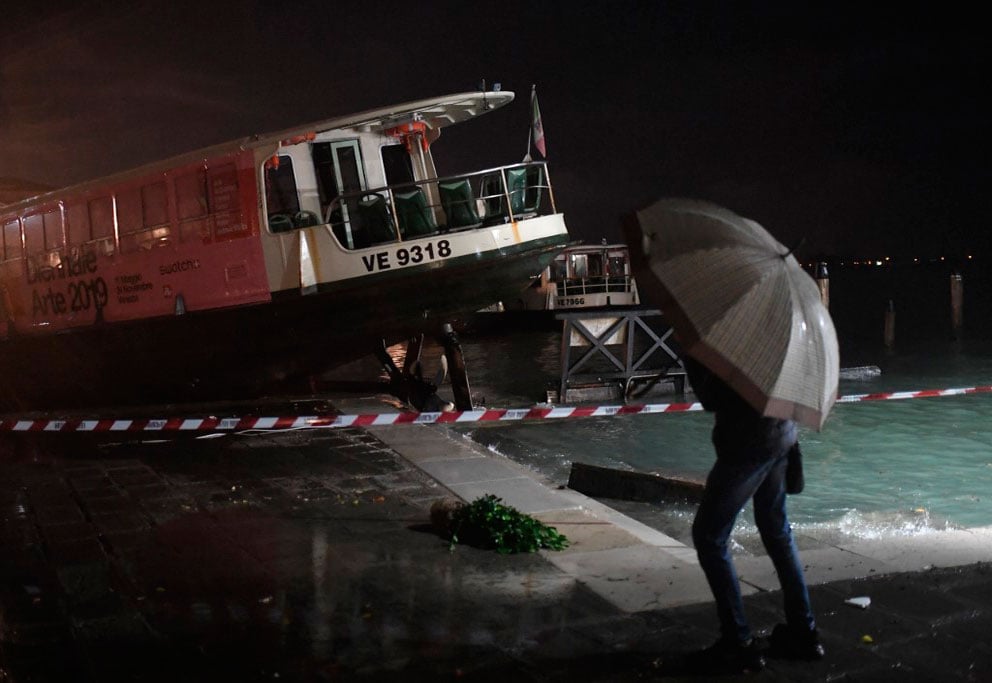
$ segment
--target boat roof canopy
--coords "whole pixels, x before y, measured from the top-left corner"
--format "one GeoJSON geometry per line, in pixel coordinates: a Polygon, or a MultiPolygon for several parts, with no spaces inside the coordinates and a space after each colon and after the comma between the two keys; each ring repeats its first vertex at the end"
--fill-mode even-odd
{"type": "Polygon", "coordinates": [[[509,91],[479,91],[436,97],[368,111],[298,127],[275,134],[259,136],[257,141],[280,140],[310,131],[320,132],[346,128],[358,129],[368,132],[381,132],[402,125],[414,122],[422,122],[430,129],[438,129],[476,117],[508,104],[514,99],[514,93],[509,91]]]}
{"type": "Polygon", "coordinates": [[[367,111],[327,120],[278,132],[251,136],[193,151],[100,178],[28,197],[9,204],[0,204],[5,211],[17,206],[44,202],[68,192],[86,189],[103,184],[158,171],[235,151],[270,146],[279,146],[280,142],[301,135],[341,129],[353,129],[368,132],[381,132],[405,124],[421,122],[431,129],[437,129],[474,118],[510,103],[515,98],[512,91],[476,91],[435,97],[367,111]]]}

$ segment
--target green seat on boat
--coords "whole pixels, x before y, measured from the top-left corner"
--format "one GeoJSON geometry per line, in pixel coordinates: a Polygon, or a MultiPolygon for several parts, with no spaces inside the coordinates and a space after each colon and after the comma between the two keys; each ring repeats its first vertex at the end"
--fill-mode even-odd
{"type": "Polygon", "coordinates": [[[354,246],[359,247],[393,241],[397,239],[390,213],[383,197],[375,193],[371,193],[363,196],[358,203],[359,215],[361,225],[360,230],[363,234],[361,238],[356,237],[354,246]]]}
{"type": "Polygon", "coordinates": [[[283,213],[277,213],[268,215],[268,222],[270,230],[274,233],[284,232],[292,230],[294,226],[292,218],[288,215],[283,213]]]}
{"type": "Polygon", "coordinates": [[[397,218],[399,223],[401,236],[406,239],[432,234],[437,231],[437,227],[430,212],[427,207],[426,199],[423,191],[419,187],[407,192],[395,192],[394,196],[397,218]]]}
{"type": "Polygon", "coordinates": [[[485,209],[484,224],[489,225],[504,223],[508,220],[502,177],[499,172],[486,174],[481,178],[479,196],[483,201],[485,209]]]}
{"type": "Polygon", "coordinates": [[[481,221],[475,207],[475,201],[468,179],[438,183],[442,207],[447,218],[447,224],[450,229],[481,226],[481,221]]]}
{"type": "Polygon", "coordinates": [[[524,215],[531,215],[537,212],[540,202],[543,173],[541,167],[512,168],[506,171],[507,189],[510,199],[511,212],[518,218],[524,215]]]}

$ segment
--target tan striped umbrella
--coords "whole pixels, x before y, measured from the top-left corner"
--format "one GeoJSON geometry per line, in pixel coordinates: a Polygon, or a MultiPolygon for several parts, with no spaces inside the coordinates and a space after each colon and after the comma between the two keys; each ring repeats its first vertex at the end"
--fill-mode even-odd
{"type": "Polygon", "coordinates": [[[819,431],[837,397],[840,356],[835,329],[815,283],[786,248],[757,223],[709,202],[666,198],[636,214],[642,243],[629,245],[646,269],[635,272],[641,297],[659,306],[677,333],[684,350],[719,376],[764,415],[795,420],[819,431]]]}

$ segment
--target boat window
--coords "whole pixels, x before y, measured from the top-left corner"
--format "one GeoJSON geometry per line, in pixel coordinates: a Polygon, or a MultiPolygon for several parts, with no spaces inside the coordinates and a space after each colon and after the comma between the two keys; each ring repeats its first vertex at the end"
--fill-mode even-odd
{"type": "Polygon", "coordinates": [[[365,189],[365,179],[358,140],[344,140],[331,142],[315,143],[312,147],[312,152],[322,211],[326,211],[333,201],[342,194],[356,192],[365,189]]]}
{"type": "Polygon", "coordinates": [[[208,211],[207,186],[207,177],[205,169],[199,168],[192,172],[175,178],[174,184],[181,242],[209,240],[210,236],[209,224],[206,218],[208,211]]]}
{"type": "Polygon", "coordinates": [[[610,277],[621,277],[625,276],[625,261],[624,257],[614,256],[609,258],[608,263],[608,270],[607,275],[610,277]]]}
{"type": "Polygon", "coordinates": [[[273,232],[284,232],[293,228],[292,217],[300,211],[299,197],[291,157],[282,155],[266,163],[264,174],[267,211],[269,228],[273,232]]]}
{"type": "Polygon", "coordinates": [[[16,259],[21,257],[21,241],[19,220],[15,218],[4,223],[2,236],[4,249],[3,254],[5,260],[9,260],[16,259]]]}
{"type": "Polygon", "coordinates": [[[408,184],[414,181],[413,169],[411,159],[403,144],[382,146],[381,154],[386,181],[389,186],[408,184]]]}
{"type": "Polygon", "coordinates": [[[165,182],[157,182],[143,186],[122,191],[117,194],[117,217],[122,253],[129,253],[167,243],[171,231],[168,222],[167,193],[165,182]]]}
{"type": "Polygon", "coordinates": [[[44,252],[44,220],[42,214],[34,214],[36,215],[27,216],[23,219],[25,252],[29,256],[35,255],[44,252]]]}
{"type": "MultiPolygon", "coordinates": [[[[25,252],[27,257],[27,265],[30,278],[40,271],[47,271],[58,267],[61,261],[60,252],[50,249],[46,249],[45,238],[45,231],[46,221],[51,227],[54,223],[56,216],[60,219],[61,215],[58,209],[28,216],[23,219],[25,252]]],[[[59,220],[58,229],[61,233],[61,221],[59,220]]],[[[56,239],[52,243],[59,243],[56,239]]]]}
{"type": "Polygon", "coordinates": [[[570,256],[572,277],[579,278],[583,278],[588,277],[588,262],[587,255],[583,254],[574,254],[570,256]]]}
{"type": "Polygon", "coordinates": [[[237,168],[232,162],[207,169],[200,168],[176,177],[174,181],[174,187],[181,242],[209,241],[213,235],[220,239],[229,238],[248,231],[248,227],[243,219],[239,199],[237,168]]]}
{"type": "Polygon", "coordinates": [[[324,213],[332,201],[339,196],[339,192],[336,180],[333,155],[331,149],[331,143],[324,142],[312,144],[312,156],[318,188],[318,192],[322,213],[324,213]]]}
{"type": "Polygon", "coordinates": [[[65,246],[61,212],[58,208],[44,213],[43,218],[45,241],[45,250],[49,251],[61,249],[65,246]]]}
{"type": "Polygon", "coordinates": [[[168,223],[167,189],[164,181],[151,184],[141,187],[143,218],[143,224],[145,228],[164,225],[168,223]]]}
{"type": "Polygon", "coordinates": [[[113,253],[115,245],[114,212],[113,199],[108,196],[91,199],[88,203],[92,239],[100,242],[103,252],[108,255],[113,253]]]}
{"type": "Polygon", "coordinates": [[[248,232],[248,227],[240,211],[237,169],[232,162],[208,169],[209,209],[213,223],[214,235],[219,239],[232,238],[248,232]]]}
{"type": "Polygon", "coordinates": [[[333,232],[341,244],[349,248],[356,248],[360,241],[362,203],[366,198],[360,194],[367,187],[360,145],[358,139],[316,143],[312,147],[312,151],[321,207],[321,222],[330,224],[333,232]]]}
{"type": "Polygon", "coordinates": [[[133,233],[141,229],[141,211],[140,188],[134,188],[129,190],[118,192],[116,195],[116,211],[118,227],[121,235],[133,233]]]}
{"type": "Polygon", "coordinates": [[[207,200],[206,173],[204,169],[200,168],[191,173],[177,177],[174,181],[178,216],[181,221],[205,216],[207,212],[207,200]]]}
{"type": "Polygon", "coordinates": [[[603,256],[597,253],[588,255],[588,277],[602,277],[604,273],[603,268],[603,256]]]}
{"type": "Polygon", "coordinates": [[[66,220],[67,240],[70,245],[81,245],[91,239],[89,214],[87,204],[81,201],[66,205],[66,220]]]}

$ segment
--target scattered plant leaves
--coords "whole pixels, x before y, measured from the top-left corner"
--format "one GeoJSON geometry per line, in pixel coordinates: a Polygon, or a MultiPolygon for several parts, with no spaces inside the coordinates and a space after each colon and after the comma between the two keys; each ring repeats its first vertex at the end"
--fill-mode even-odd
{"type": "Polygon", "coordinates": [[[451,514],[451,548],[460,543],[482,548],[493,549],[502,554],[526,552],[535,552],[540,549],[561,550],[568,546],[569,540],[553,527],[544,524],[536,519],[502,503],[500,497],[490,494],[481,497],[466,505],[460,507],[451,514]]]}

